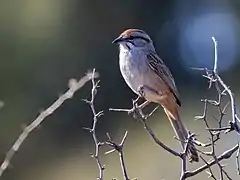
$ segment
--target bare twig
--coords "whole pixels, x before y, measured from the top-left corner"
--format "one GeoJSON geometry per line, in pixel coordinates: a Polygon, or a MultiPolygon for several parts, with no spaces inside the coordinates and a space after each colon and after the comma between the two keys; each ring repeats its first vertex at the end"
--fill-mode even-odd
{"type": "Polygon", "coordinates": [[[187,170],[187,162],[186,158],[187,160],[187,155],[189,148],[190,143],[192,140],[192,138],[196,135],[194,134],[189,134],[186,142],[185,143],[185,147],[183,153],[181,153],[181,156],[180,156],[182,160],[182,168],[180,180],[184,180],[185,178],[185,174],[187,170]]]}
{"type": "MultiPolygon", "coordinates": [[[[223,172],[222,165],[220,164],[215,152],[215,144],[216,140],[214,139],[215,133],[214,135],[212,131],[208,131],[210,136],[211,144],[210,142],[211,146],[211,155],[216,162],[219,167],[220,173],[220,179],[223,180],[223,172]]],[[[204,117],[203,119],[207,128],[209,129],[209,125],[207,121],[207,105],[209,101],[210,100],[205,100],[205,108],[204,117]]],[[[219,135],[218,138],[216,139],[219,139],[219,135]]]]}
{"type": "Polygon", "coordinates": [[[211,166],[209,166],[208,162],[201,156],[200,157],[207,166],[208,164],[209,168],[208,166],[209,172],[207,170],[207,172],[209,175],[208,179],[209,178],[213,178],[214,180],[218,180],[217,179],[213,173],[212,168],[211,170],[211,166]]]}
{"type": "Polygon", "coordinates": [[[94,76],[91,78],[92,80],[92,85],[91,96],[91,100],[83,100],[87,103],[88,103],[91,108],[93,116],[93,123],[91,128],[85,128],[83,129],[88,129],[91,134],[94,141],[95,147],[95,151],[92,157],[94,157],[97,163],[99,170],[99,175],[98,179],[101,180],[103,180],[103,172],[105,168],[102,164],[100,160],[99,153],[100,145],[101,147],[102,143],[98,141],[96,134],[96,126],[98,121],[98,117],[102,116],[103,115],[103,111],[101,111],[97,113],[95,109],[94,104],[95,97],[97,93],[97,88],[99,87],[99,83],[100,81],[95,82],[94,73],[95,75],[95,69],[94,69],[92,74],[94,76]]]}
{"type": "Polygon", "coordinates": [[[14,155],[19,149],[22,144],[32,131],[37,127],[50,115],[55,111],[68,99],[72,98],[76,91],[78,91],[82,86],[83,88],[84,84],[93,78],[93,79],[99,76],[98,73],[95,73],[89,72],[82,78],[78,81],[74,79],[70,80],[69,83],[69,89],[62,95],[49,107],[45,110],[40,113],[40,115],[27,126],[25,127],[23,131],[14,143],[10,150],[8,151],[4,160],[1,165],[0,170],[0,178],[4,172],[8,167],[10,163],[10,162],[14,155]]]}
{"type": "Polygon", "coordinates": [[[212,84],[212,82],[216,82],[220,84],[223,88],[225,90],[221,93],[224,94],[225,94],[225,92],[229,95],[230,99],[231,108],[231,112],[232,116],[231,121],[229,124],[231,125],[227,131],[228,132],[235,130],[239,135],[240,133],[240,124],[239,126],[240,121],[239,117],[237,115],[236,111],[236,107],[234,95],[231,90],[224,82],[220,76],[219,76],[217,68],[218,61],[217,52],[217,42],[213,36],[212,38],[214,45],[214,49],[215,57],[214,66],[213,70],[210,70],[206,68],[193,68],[197,70],[205,71],[206,75],[202,75],[210,81],[210,84],[212,84]]]}
{"type": "MultiPolygon", "coordinates": [[[[239,158],[240,148],[239,146],[236,156],[236,164],[237,170],[237,174],[240,175],[240,165],[239,158]]],[[[238,145],[239,145],[239,144],[238,143],[238,145]]]]}
{"type": "Polygon", "coordinates": [[[216,37],[212,37],[212,38],[214,45],[214,59],[215,57],[214,62],[214,68],[213,69],[214,73],[218,74],[217,73],[218,67],[218,59],[217,46],[217,42],[215,38],[216,37]]]}
{"type": "Polygon", "coordinates": [[[215,56],[215,63],[214,67],[213,74],[217,81],[222,85],[224,89],[228,94],[230,98],[231,103],[232,117],[232,122],[234,126],[235,131],[239,134],[240,134],[240,129],[238,124],[239,122],[237,117],[235,101],[234,96],[230,88],[226,85],[218,74],[217,71],[217,65],[218,61],[217,54],[217,42],[213,36],[212,39],[214,44],[215,56]]]}
{"type": "Polygon", "coordinates": [[[210,138],[211,142],[210,142],[206,144],[201,143],[201,146],[206,147],[212,146],[215,142],[217,142],[220,138],[219,134],[216,134],[211,133],[209,129],[210,129],[209,125],[207,121],[207,112],[208,108],[209,100],[205,99],[200,101],[205,103],[204,104],[203,114],[199,116],[195,116],[195,119],[198,120],[203,120],[207,128],[205,128],[209,130],[210,138]],[[214,138],[215,136],[216,135],[216,138],[214,138]]]}
{"type": "MultiPolygon", "coordinates": [[[[202,75],[209,80],[209,88],[214,82],[218,95],[218,100],[210,100],[206,99],[202,101],[206,104],[204,104],[204,111],[202,116],[197,116],[197,119],[201,119],[204,120],[206,126],[206,130],[208,130],[210,137],[211,142],[206,145],[211,146],[211,151],[210,156],[212,156],[219,168],[220,174],[220,179],[223,180],[223,175],[224,175],[230,180],[231,178],[228,174],[223,168],[223,165],[220,164],[219,160],[216,155],[215,148],[215,144],[220,138],[220,134],[223,130],[226,133],[235,130],[239,135],[239,128],[237,120],[235,104],[234,100],[233,95],[229,87],[227,87],[218,74],[218,67],[217,46],[217,42],[214,37],[212,38],[214,45],[214,55],[215,57],[214,62],[214,66],[213,70],[209,70],[205,68],[201,68],[198,70],[204,70],[206,74],[207,75],[202,75]],[[207,105],[209,104],[218,108],[220,115],[218,121],[218,127],[216,128],[211,128],[208,123],[207,120],[207,105]],[[232,121],[230,121],[228,126],[224,127],[222,127],[222,122],[223,116],[227,113],[225,113],[229,103],[228,103],[223,107],[225,108],[221,108],[221,104],[222,98],[226,93],[227,92],[230,97],[231,106],[232,112],[232,121]],[[219,83],[223,87],[223,91],[220,90],[219,83]]],[[[210,170],[210,173],[213,177],[213,175],[210,170]]],[[[209,163],[205,163],[206,166],[209,163]]]]}
{"type": "Polygon", "coordinates": [[[108,154],[112,152],[117,151],[119,155],[121,166],[124,178],[124,180],[130,180],[129,176],[128,178],[127,170],[124,159],[123,146],[127,136],[128,132],[129,131],[126,131],[122,139],[120,144],[114,142],[108,133],[107,132],[108,141],[105,143],[108,145],[113,148],[113,149],[105,153],[106,154],[108,154]]]}
{"type": "MultiPolygon", "coordinates": [[[[191,171],[187,171],[185,174],[185,178],[191,177],[196,175],[207,169],[217,163],[217,161],[215,160],[211,160],[211,161],[195,170],[191,171]]],[[[218,162],[219,162],[225,159],[229,159],[233,154],[233,153],[237,151],[239,147],[238,144],[236,145],[232,148],[228,150],[223,153],[217,158],[218,162]]]]}
{"type": "Polygon", "coordinates": [[[229,126],[224,127],[220,128],[206,128],[206,130],[207,130],[215,132],[225,131],[226,134],[231,128],[230,124],[229,126]]]}

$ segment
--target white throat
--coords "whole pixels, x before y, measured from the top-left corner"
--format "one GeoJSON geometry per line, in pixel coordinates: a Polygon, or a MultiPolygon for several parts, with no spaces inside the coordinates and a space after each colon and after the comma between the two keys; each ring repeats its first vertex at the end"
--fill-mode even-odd
{"type": "Polygon", "coordinates": [[[126,44],[119,44],[119,51],[122,52],[128,52],[132,49],[129,49],[132,47],[128,48],[130,47],[126,44]]]}

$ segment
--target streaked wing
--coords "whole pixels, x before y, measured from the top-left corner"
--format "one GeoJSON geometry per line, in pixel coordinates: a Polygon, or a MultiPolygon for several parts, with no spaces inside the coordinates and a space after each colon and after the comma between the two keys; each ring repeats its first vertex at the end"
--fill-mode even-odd
{"type": "Polygon", "coordinates": [[[177,103],[180,107],[181,105],[178,95],[177,89],[175,84],[174,79],[170,71],[163,61],[162,60],[154,51],[150,51],[147,55],[147,59],[149,60],[149,65],[152,70],[163,80],[172,92],[176,99],[177,103]]]}

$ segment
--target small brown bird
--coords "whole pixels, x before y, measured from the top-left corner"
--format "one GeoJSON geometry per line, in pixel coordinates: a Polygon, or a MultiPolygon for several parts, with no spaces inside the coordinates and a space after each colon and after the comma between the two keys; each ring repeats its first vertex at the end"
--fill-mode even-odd
{"type": "MultiPolygon", "coordinates": [[[[120,70],[123,77],[130,88],[137,94],[144,97],[147,101],[154,102],[159,104],[163,107],[166,114],[177,136],[180,140],[181,144],[183,148],[188,137],[188,132],[186,128],[180,118],[179,112],[179,108],[181,105],[177,89],[172,75],[168,68],[157,54],[154,47],[153,43],[151,39],[144,31],[137,29],[128,29],[122,33],[122,34],[112,42],[119,45],[119,60],[120,70]]],[[[191,141],[189,148],[190,161],[199,161],[198,152],[191,141]]]]}

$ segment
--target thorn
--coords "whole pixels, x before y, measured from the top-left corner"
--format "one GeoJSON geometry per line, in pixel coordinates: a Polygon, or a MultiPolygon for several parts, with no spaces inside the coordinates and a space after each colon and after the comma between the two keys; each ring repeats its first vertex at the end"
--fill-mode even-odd
{"type": "Polygon", "coordinates": [[[90,153],[90,157],[94,158],[96,156],[94,154],[90,153]]]}
{"type": "Polygon", "coordinates": [[[213,100],[208,100],[209,103],[215,106],[218,104],[217,101],[213,100]]]}
{"type": "Polygon", "coordinates": [[[195,116],[194,119],[197,120],[201,120],[205,118],[205,116],[203,115],[198,115],[200,116],[195,116]]]}
{"type": "Polygon", "coordinates": [[[189,69],[194,70],[201,71],[205,71],[206,69],[207,68],[202,68],[192,67],[189,69]]]}
{"type": "Polygon", "coordinates": [[[109,133],[107,131],[106,135],[108,139],[109,142],[113,141],[112,140],[109,133]]]}
{"type": "Polygon", "coordinates": [[[212,78],[210,76],[206,75],[201,75],[204,77],[210,80],[212,80],[212,78]]]}
{"type": "Polygon", "coordinates": [[[225,168],[227,165],[228,164],[220,164],[221,168],[225,168]]]}
{"type": "Polygon", "coordinates": [[[213,174],[208,171],[204,171],[208,174],[208,178],[209,180],[212,176],[213,178],[213,174]]]}
{"type": "Polygon", "coordinates": [[[112,149],[108,151],[103,154],[107,155],[116,151],[116,149],[112,149]]]}
{"type": "Polygon", "coordinates": [[[102,142],[98,142],[97,146],[98,144],[98,146],[102,146],[106,143],[102,142]]]}
{"type": "Polygon", "coordinates": [[[101,86],[98,85],[100,84],[100,80],[98,80],[95,84],[96,89],[97,88],[101,86]]]}
{"type": "Polygon", "coordinates": [[[120,144],[120,146],[124,146],[123,145],[127,137],[128,133],[128,131],[126,131],[124,135],[120,144]]]}
{"type": "Polygon", "coordinates": [[[83,127],[81,128],[90,132],[92,132],[92,129],[91,128],[83,127]]]}
{"type": "Polygon", "coordinates": [[[96,115],[96,117],[99,117],[104,115],[103,111],[104,113],[103,109],[102,111],[99,111],[96,115]]]}
{"type": "Polygon", "coordinates": [[[86,99],[83,99],[81,100],[88,104],[90,104],[92,102],[86,99]]]}

